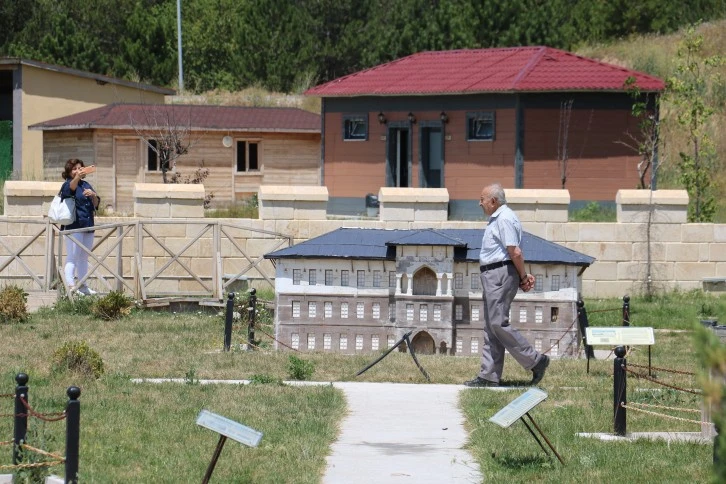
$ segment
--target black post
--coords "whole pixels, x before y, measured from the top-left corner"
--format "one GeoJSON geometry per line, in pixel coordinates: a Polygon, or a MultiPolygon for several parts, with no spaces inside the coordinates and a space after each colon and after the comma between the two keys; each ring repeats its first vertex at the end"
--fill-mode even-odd
{"type": "Polygon", "coordinates": [[[589,372],[589,360],[595,358],[594,351],[592,345],[588,345],[586,339],[586,330],[589,326],[589,323],[584,301],[580,298],[577,302],[578,320],[581,337],[584,345],[585,353],[587,360],[588,374],[589,372]]]}
{"type": "Polygon", "coordinates": [[[626,409],[621,406],[627,403],[627,380],[625,368],[626,364],[626,349],[622,346],[617,346],[614,351],[616,356],[614,360],[614,376],[613,380],[614,384],[613,391],[614,417],[614,433],[619,436],[626,436],[626,409]]]}
{"type": "Polygon", "coordinates": [[[622,326],[630,326],[630,298],[627,294],[623,297],[622,320],[622,326]]]}
{"type": "Polygon", "coordinates": [[[225,325],[224,336],[224,351],[230,351],[232,335],[234,300],[235,295],[232,291],[228,295],[228,299],[226,305],[225,325]]]}
{"type": "Polygon", "coordinates": [[[25,406],[21,400],[21,398],[29,403],[28,390],[29,390],[27,385],[29,378],[27,374],[23,373],[18,373],[15,378],[17,382],[15,396],[14,415],[14,430],[13,465],[20,464],[22,460],[22,454],[19,446],[26,442],[27,428],[27,416],[28,412],[25,406]]]}
{"type": "Polygon", "coordinates": [[[248,329],[248,350],[253,350],[252,346],[254,343],[255,334],[256,306],[257,302],[256,289],[252,288],[250,291],[248,313],[249,318],[248,329]]]}
{"type": "Polygon", "coordinates": [[[80,427],[80,403],[78,399],[81,394],[81,389],[76,386],[72,386],[67,389],[67,394],[69,398],[66,409],[66,450],[65,473],[65,484],[78,483],[79,455],[80,427]]]}

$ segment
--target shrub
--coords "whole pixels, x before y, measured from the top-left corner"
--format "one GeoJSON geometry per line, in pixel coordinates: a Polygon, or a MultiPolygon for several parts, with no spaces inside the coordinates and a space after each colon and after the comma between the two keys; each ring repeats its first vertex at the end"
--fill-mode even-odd
{"type": "Polygon", "coordinates": [[[110,293],[94,301],[91,307],[91,312],[96,316],[107,321],[119,319],[130,314],[131,311],[134,306],[134,301],[129,297],[118,291],[111,291],[110,293]]]}
{"type": "Polygon", "coordinates": [[[255,374],[250,377],[250,384],[270,384],[283,385],[281,378],[276,378],[266,374],[255,374]]]}
{"type": "Polygon", "coordinates": [[[309,380],[312,376],[315,370],[315,366],[314,362],[305,360],[298,358],[293,355],[289,356],[288,370],[290,378],[294,380],[309,380]]]}
{"type": "Polygon", "coordinates": [[[53,363],[54,369],[61,371],[68,370],[98,379],[104,372],[104,364],[102,359],[98,352],[94,350],[84,341],[78,342],[67,342],[53,353],[53,363]]]}
{"type": "Polygon", "coordinates": [[[21,287],[10,285],[3,288],[0,292],[0,322],[6,322],[10,323],[17,322],[22,322],[28,319],[28,315],[26,303],[27,301],[27,295],[21,287]]]}
{"type": "Polygon", "coordinates": [[[66,296],[63,296],[58,299],[53,307],[55,311],[65,314],[78,315],[91,315],[92,313],[91,308],[95,302],[96,298],[92,297],[75,297],[73,300],[66,296]]]}

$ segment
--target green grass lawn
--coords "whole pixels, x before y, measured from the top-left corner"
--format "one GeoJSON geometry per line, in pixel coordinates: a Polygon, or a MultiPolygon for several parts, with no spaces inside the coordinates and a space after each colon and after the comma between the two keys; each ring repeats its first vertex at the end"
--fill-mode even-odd
{"type": "MultiPolygon", "coordinates": [[[[204,408],[264,432],[260,448],[251,449],[228,440],[213,476],[217,482],[317,483],[324,472],[325,459],[346,409],[342,392],[330,387],[294,387],[275,385],[195,385],[196,379],[288,379],[289,353],[269,351],[267,337],[258,332],[264,350],[223,352],[223,318],[218,314],[192,313],[138,312],[120,321],[100,321],[88,316],[45,310],[23,324],[0,324],[0,394],[14,391],[14,375],[20,370],[30,374],[30,403],[40,411],[57,411],[66,405],[65,389],[72,384],[81,386],[81,478],[87,482],[173,482],[201,480],[219,436],[194,424],[198,412],[204,408]],[[103,357],[107,373],[98,380],[52,370],[52,352],[69,340],[84,340],[103,357]],[[188,384],[133,384],[131,377],[169,377],[186,379],[188,384]]],[[[584,359],[553,361],[541,386],[550,396],[531,413],[565,460],[565,467],[547,459],[521,423],[502,430],[487,419],[520,393],[462,390],[461,405],[471,437],[469,449],[479,462],[486,479],[498,482],[602,482],[625,478],[637,482],[701,482],[709,480],[712,457],[711,445],[651,443],[613,444],[575,437],[576,432],[612,432],[612,361],[593,361],[588,376],[584,359]]],[[[315,364],[314,381],[385,381],[426,384],[409,355],[394,352],[360,377],[354,374],[380,354],[338,355],[318,353],[301,355],[315,364]]],[[[692,329],[704,311],[725,321],[726,300],[689,292],[651,301],[633,298],[630,317],[634,325],[676,329],[692,329]]],[[[652,356],[654,366],[691,371],[698,371],[690,332],[658,332],[652,356]]],[[[478,357],[419,356],[433,383],[457,384],[476,375],[478,357]]],[[[652,383],[630,379],[629,399],[676,407],[699,408],[699,397],[667,390],[636,392],[634,388],[656,389],[652,383]]],[[[64,422],[42,424],[32,418],[29,436],[41,448],[62,453],[64,422]]],[[[698,431],[697,425],[631,413],[628,418],[628,431],[698,431]]],[[[592,326],[619,325],[622,300],[586,301],[592,326]]],[[[657,373],[665,381],[689,388],[700,386],[692,376],[657,373]]],[[[504,379],[526,381],[532,376],[508,359],[504,379]]],[[[647,364],[647,350],[637,346],[629,356],[629,363],[647,364]]],[[[0,418],[0,442],[12,438],[12,420],[0,418]]],[[[10,447],[0,447],[0,466],[11,463],[10,447]]],[[[12,399],[0,399],[0,414],[12,411],[12,399]]],[[[233,348],[246,340],[238,330],[233,336],[233,348]]],[[[52,470],[62,475],[62,466],[52,470]]]]}

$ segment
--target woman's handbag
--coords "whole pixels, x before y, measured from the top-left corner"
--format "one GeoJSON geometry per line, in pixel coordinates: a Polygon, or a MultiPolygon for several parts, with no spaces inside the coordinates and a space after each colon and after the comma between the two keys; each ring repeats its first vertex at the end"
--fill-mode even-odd
{"type": "Polygon", "coordinates": [[[75,198],[71,197],[62,199],[59,191],[59,194],[54,197],[49,209],[48,216],[51,222],[55,224],[66,225],[72,224],[75,220],[76,213],[75,198]]]}

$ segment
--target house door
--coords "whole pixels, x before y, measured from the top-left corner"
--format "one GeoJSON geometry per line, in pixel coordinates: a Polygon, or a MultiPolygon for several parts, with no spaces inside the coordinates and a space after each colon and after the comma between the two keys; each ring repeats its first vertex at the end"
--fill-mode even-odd
{"type": "Polygon", "coordinates": [[[395,123],[390,123],[387,136],[386,171],[386,186],[397,187],[409,187],[411,183],[410,179],[411,147],[410,130],[407,126],[396,126],[395,123]]]}
{"type": "Polygon", "coordinates": [[[428,188],[443,188],[444,185],[442,133],[441,127],[421,127],[421,186],[428,188]]]}
{"type": "Polygon", "coordinates": [[[134,183],[142,181],[139,177],[141,172],[141,147],[140,140],[136,138],[114,138],[114,172],[115,176],[114,197],[114,211],[121,213],[132,214],[134,209],[133,197],[134,183]]]}

